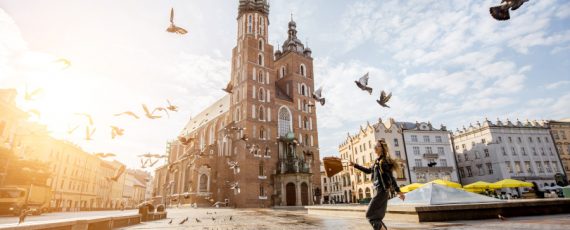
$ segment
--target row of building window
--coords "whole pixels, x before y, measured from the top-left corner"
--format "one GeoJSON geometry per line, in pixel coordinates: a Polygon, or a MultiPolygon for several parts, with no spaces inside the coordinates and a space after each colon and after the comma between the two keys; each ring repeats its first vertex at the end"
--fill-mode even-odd
{"type": "MultiPolygon", "coordinates": [[[[431,142],[430,137],[431,136],[423,136],[423,142],[428,143],[430,143],[431,142]]],[[[418,136],[416,135],[411,135],[411,142],[418,142],[418,136]]],[[[435,142],[438,143],[443,143],[442,141],[442,137],[440,136],[436,136],[435,138],[435,142]]]]}
{"type": "MultiPolygon", "coordinates": [[[[421,154],[420,149],[421,148],[417,146],[413,146],[412,148],[413,150],[413,154],[417,156],[419,156],[421,154]]],[[[433,151],[431,146],[426,146],[428,147],[424,147],[425,151],[424,153],[427,154],[433,154],[433,151]]],[[[440,155],[444,155],[445,153],[444,147],[437,147],[437,153],[440,155]]]]}
{"type": "MultiPolygon", "coordinates": [[[[522,166],[520,161],[514,161],[514,169],[512,166],[512,161],[506,161],[504,162],[506,169],[506,171],[510,173],[525,173],[525,168],[527,173],[531,174],[535,172],[534,168],[538,169],[538,173],[545,173],[543,166],[543,162],[547,173],[559,173],[558,163],[554,161],[551,162],[547,161],[542,162],[540,161],[535,161],[533,167],[531,161],[524,161],[524,169],[522,166]]],[[[473,177],[474,175],[473,171],[471,166],[466,166],[464,171],[464,167],[459,167],[458,170],[461,178],[469,177],[473,177]]],[[[476,166],[477,170],[477,174],[474,176],[483,176],[486,174],[482,164],[477,164],[476,166]]],[[[490,175],[494,174],[492,163],[486,163],[485,165],[487,170],[487,174],[490,175]]]]}

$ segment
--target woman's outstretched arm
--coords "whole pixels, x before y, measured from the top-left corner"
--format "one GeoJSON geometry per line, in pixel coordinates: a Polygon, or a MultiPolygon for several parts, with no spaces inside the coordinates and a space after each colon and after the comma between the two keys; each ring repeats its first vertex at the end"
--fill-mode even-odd
{"type": "Polygon", "coordinates": [[[368,168],[354,163],[355,162],[350,162],[350,166],[352,166],[357,169],[361,171],[366,174],[368,174],[372,173],[372,168],[368,168]]]}

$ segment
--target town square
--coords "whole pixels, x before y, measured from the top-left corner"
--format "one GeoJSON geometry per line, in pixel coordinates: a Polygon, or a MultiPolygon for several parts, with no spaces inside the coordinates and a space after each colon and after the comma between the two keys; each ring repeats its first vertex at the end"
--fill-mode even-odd
{"type": "Polygon", "coordinates": [[[220,0],[204,1],[98,0],[0,0],[0,229],[440,229],[568,229],[570,219],[570,2],[559,0],[494,0],[474,1],[446,0],[355,0],[220,0]]]}

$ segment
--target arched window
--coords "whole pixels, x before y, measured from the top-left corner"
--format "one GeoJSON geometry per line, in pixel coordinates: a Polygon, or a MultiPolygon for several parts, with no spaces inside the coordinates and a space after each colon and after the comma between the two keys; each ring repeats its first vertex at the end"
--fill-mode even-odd
{"type": "Polygon", "coordinates": [[[265,113],[264,108],[265,107],[261,106],[260,105],[258,113],[259,117],[259,120],[264,121],[265,121],[265,113]]]}
{"type": "Polygon", "coordinates": [[[264,50],[264,46],[263,39],[260,39],[258,43],[258,49],[262,51],[264,50]]]}
{"type": "Polygon", "coordinates": [[[306,100],[304,99],[303,98],[302,106],[302,110],[306,112],[308,111],[308,105],[306,100]]]}
{"type": "Polygon", "coordinates": [[[278,118],[279,136],[284,136],[292,130],[292,119],[290,110],[287,107],[283,106],[285,107],[281,107],[278,114],[278,118]]]}
{"type": "Polygon", "coordinates": [[[260,16],[259,19],[259,26],[258,33],[262,35],[264,34],[264,26],[265,28],[264,18],[260,16]]]}
{"type": "Polygon", "coordinates": [[[206,174],[202,174],[200,177],[199,188],[199,192],[208,192],[208,176],[206,174]]]}
{"type": "Polygon", "coordinates": [[[263,102],[265,101],[265,90],[262,88],[261,87],[258,91],[259,100],[263,102]]]}
{"type": "Polygon", "coordinates": [[[249,15],[248,18],[248,33],[252,33],[252,20],[253,22],[252,18],[252,15],[249,15]]]}
{"type": "Polygon", "coordinates": [[[258,64],[261,66],[263,66],[263,57],[260,53],[258,56],[258,64]]]}
{"type": "Polygon", "coordinates": [[[304,64],[301,64],[300,67],[300,74],[305,77],[306,77],[306,69],[304,64]]]}
{"type": "Polygon", "coordinates": [[[213,124],[210,128],[209,135],[209,143],[210,145],[214,144],[215,138],[214,126],[213,124]]]}
{"type": "Polygon", "coordinates": [[[371,198],[370,188],[367,187],[365,191],[366,197],[367,198],[371,198]]]}
{"type": "Polygon", "coordinates": [[[258,73],[258,79],[257,79],[259,83],[264,84],[265,80],[264,75],[263,77],[263,72],[260,70],[258,73]]]}
{"type": "Polygon", "coordinates": [[[301,87],[301,94],[305,96],[306,96],[306,88],[304,84],[302,84],[301,87]]]}
{"type": "Polygon", "coordinates": [[[263,197],[267,196],[265,194],[265,190],[263,184],[260,184],[260,191],[259,189],[260,193],[259,196],[263,197]]]}
{"type": "Polygon", "coordinates": [[[305,140],[304,141],[305,145],[309,145],[309,135],[307,134],[305,134],[305,140]]]}
{"type": "Polygon", "coordinates": [[[308,129],[309,127],[309,122],[307,117],[304,117],[303,120],[304,129],[308,129]]]}
{"type": "Polygon", "coordinates": [[[200,136],[200,150],[203,150],[206,144],[205,133],[205,132],[204,130],[200,136]]]}
{"type": "Polygon", "coordinates": [[[265,176],[264,164],[262,160],[259,164],[259,176],[265,176]]]}
{"type": "Polygon", "coordinates": [[[266,132],[264,127],[262,125],[259,131],[259,139],[265,139],[266,135],[266,132]]]}
{"type": "Polygon", "coordinates": [[[286,74],[286,70],[284,66],[282,66],[280,72],[280,78],[283,78],[286,74]]]}

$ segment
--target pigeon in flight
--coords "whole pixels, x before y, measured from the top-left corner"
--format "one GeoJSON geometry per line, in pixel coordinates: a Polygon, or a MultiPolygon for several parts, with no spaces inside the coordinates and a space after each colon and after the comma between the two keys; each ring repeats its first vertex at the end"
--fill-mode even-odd
{"type": "Polygon", "coordinates": [[[89,126],[86,126],[86,136],[85,140],[88,141],[94,140],[92,138],[92,137],[94,134],[96,130],[96,128],[93,128],[93,130],[90,130],[89,126]]]}
{"type": "Polygon", "coordinates": [[[186,146],[187,145],[188,145],[194,141],[194,138],[188,137],[180,136],[179,135],[178,140],[181,144],[186,146]]]}
{"type": "Polygon", "coordinates": [[[233,92],[233,86],[232,82],[229,82],[226,87],[227,88],[221,89],[224,91],[230,94],[234,93],[233,92]]]}
{"type": "Polygon", "coordinates": [[[181,225],[185,223],[187,220],[188,222],[188,217],[184,219],[179,223],[181,225]]]}
{"type": "Polygon", "coordinates": [[[35,100],[35,98],[38,94],[42,93],[43,89],[41,88],[39,88],[31,92],[29,92],[27,87],[26,85],[26,89],[25,93],[24,98],[26,101],[30,101],[35,100]]]}
{"type": "Polygon", "coordinates": [[[530,1],[528,0],[501,0],[501,5],[495,6],[490,8],[490,13],[494,19],[501,21],[508,20],[510,19],[510,15],[509,10],[513,10],[514,11],[521,7],[524,3],[530,1]]]}
{"type": "Polygon", "coordinates": [[[168,106],[166,108],[167,110],[175,112],[178,112],[178,106],[172,105],[170,101],[168,100],[167,99],[168,106]]]}
{"type": "Polygon", "coordinates": [[[227,160],[229,161],[227,162],[230,167],[228,167],[234,171],[234,174],[236,174],[240,172],[240,167],[238,162],[236,161],[231,161],[227,160]]]}
{"type": "Polygon", "coordinates": [[[174,21],[174,12],[173,8],[171,8],[170,17],[170,26],[165,30],[170,33],[174,33],[178,34],[183,35],[187,33],[187,30],[184,29],[175,25],[173,21],[174,21]]]}
{"type": "Polygon", "coordinates": [[[86,113],[75,113],[75,115],[82,116],[86,117],[88,120],[90,126],[91,124],[91,127],[94,123],[91,115],[86,113]]]}
{"type": "Polygon", "coordinates": [[[155,108],[152,112],[153,115],[156,111],[162,111],[166,113],[169,118],[169,116],[168,109],[162,107],[159,107],[155,108]]]}
{"type": "Polygon", "coordinates": [[[112,126],[111,127],[112,131],[111,136],[112,134],[112,139],[115,139],[115,137],[124,135],[124,129],[118,128],[120,127],[112,126]]]}
{"type": "Polygon", "coordinates": [[[126,115],[134,117],[135,119],[139,119],[140,117],[135,114],[136,113],[129,111],[127,111],[122,113],[116,114],[113,115],[115,116],[119,116],[126,115]]]}
{"type": "Polygon", "coordinates": [[[148,107],[144,104],[142,104],[143,109],[145,113],[145,116],[150,119],[157,119],[162,117],[160,116],[155,115],[149,111],[148,107]]]}
{"type": "Polygon", "coordinates": [[[202,222],[197,218],[195,218],[196,222],[198,223],[202,222]]]}
{"type": "Polygon", "coordinates": [[[317,91],[313,92],[313,95],[311,96],[323,106],[325,105],[325,98],[323,98],[321,94],[322,94],[322,87],[320,87],[317,91]]]}
{"type": "Polygon", "coordinates": [[[378,100],[376,100],[378,104],[382,106],[383,107],[391,108],[386,104],[389,101],[392,95],[392,93],[391,93],[387,95],[386,95],[385,91],[382,91],[380,97],[380,99],[378,100]]]}
{"type": "Polygon", "coordinates": [[[169,224],[172,224],[173,220],[174,219],[170,219],[169,224]]]}
{"type": "Polygon", "coordinates": [[[243,137],[239,139],[245,142],[248,142],[249,140],[249,138],[247,134],[245,134],[242,136],[243,137]]]}
{"type": "Polygon", "coordinates": [[[69,135],[70,135],[74,132],[79,128],[79,125],[76,126],[72,128],[69,128],[67,132],[68,134],[69,135]]]}
{"type": "Polygon", "coordinates": [[[370,73],[366,73],[365,75],[361,77],[358,81],[355,81],[356,84],[358,88],[362,89],[361,90],[369,92],[370,96],[371,95],[373,90],[372,88],[368,86],[369,74],[370,73]]]}
{"type": "Polygon", "coordinates": [[[157,164],[159,160],[158,159],[156,160],[155,161],[150,163],[149,167],[153,167],[155,164],[156,166],[156,162],[157,164]]]}

